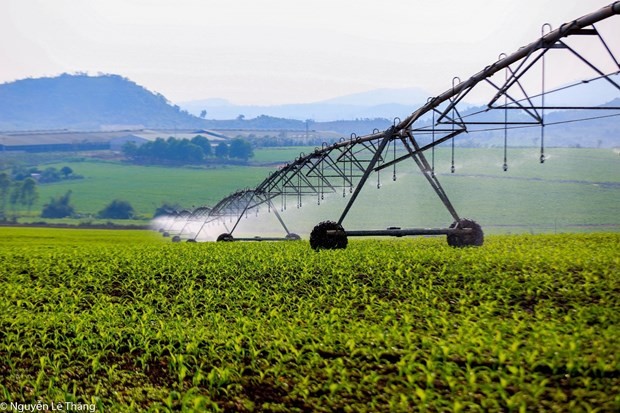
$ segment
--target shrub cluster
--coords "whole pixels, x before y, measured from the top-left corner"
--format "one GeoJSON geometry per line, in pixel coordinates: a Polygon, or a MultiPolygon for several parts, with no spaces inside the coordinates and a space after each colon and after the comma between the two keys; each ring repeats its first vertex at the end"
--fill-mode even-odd
{"type": "Polygon", "coordinates": [[[165,140],[161,138],[139,145],[134,142],[128,142],[123,146],[122,150],[125,155],[134,161],[142,163],[186,163],[193,164],[202,163],[211,158],[225,159],[230,158],[238,159],[246,161],[250,158],[254,156],[252,147],[250,143],[240,138],[235,138],[228,142],[224,141],[219,142],[214,149],[209,140],[202,136],[198,135],[191,139],[178,139],[171,137],[165,140]]]}

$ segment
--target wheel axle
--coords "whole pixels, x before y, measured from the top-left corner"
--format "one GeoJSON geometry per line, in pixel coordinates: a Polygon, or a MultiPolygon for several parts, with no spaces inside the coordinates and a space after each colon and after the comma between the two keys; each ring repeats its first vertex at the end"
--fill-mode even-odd
{"type": "Polygon", "coordinates": [[[351,230],[345,231],[341,225],[332,221],[324,221],[315,226],[310,236],[310,243],[312,248],[316,250],[325,249],[342,249],[347,247],[349,237],[380,236],[391,236],[396,237],[411,236],[446,235],[448,244],[453,247],[482,246],[484,239],[483,232],[479,224],[472,220],[468,219],[461,219],[455,222],[448,228],[420,228],[402,229],[399,227],[390,227],[384,230],[351,230]]]}

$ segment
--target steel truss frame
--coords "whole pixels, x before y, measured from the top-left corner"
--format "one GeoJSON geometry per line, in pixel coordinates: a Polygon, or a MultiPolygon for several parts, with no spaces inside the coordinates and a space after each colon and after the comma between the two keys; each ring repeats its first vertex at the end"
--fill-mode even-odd
{"type": "Polygon", "coordinates": [[[459,135],[484,127],[504,131],[504,170],[507,170],[506,152],[508,129],[534,126],[540,129],[540,162],[545,162],[545,110],[559,109],[619,111],[620,107],[577,105],[564,106],[546,105],[546,96],[558,90],[545,90],[545,58],[552,51],[560,51],[569,54],[591,69],[593,77],[582,81],[604,80],[610,87],[620,91],[617,77],[620,73],[618,60],[595,26],[599,22],[620,13],[620,0],[597,11],[567,23],[552,31],[549,25],[544,25],[539,39],[509,55],[502,54],[498,60],[464,81],[454,77],[451,87],[439,96],[433,97],[403,120],[397,118],[389,129],[362,136],[352,135],[332,144],[325,143],[310,154],[303,154],[270,175],[256,187],[237,191],[224,198],[211,208],[203,207],[188,216],[184,215],[187,220],[204,222],[195,237],[200,236],[205,225],[212,222],[225,223],[228,233],[220,235],[220,240],[261,240],[266,238],[233,238],[233,234],[241,219],[261,207],[265,207],[276,215],[285,232],[285,237],[268,239],[299,239],[297,235],[290,232],[280,213],[293,205],[299,209],[308,199],[320,205],[326,194],[335,193],[349,198],[338,220],[326,226],[318,236],[323,238],[337,236],[396,236],[430,234],[446,234],[451,245],[478,245],[482,243],[482,230],[472,221],[462,219],[454,208],[436,176],[434,168],[434,156],[429,163],[425,153],[448,141],[452,142],[452,159],[451,172],[455,172],[454,161],[454,141],[459,135]],[[450,227],[434,229],[405,229],[395,228],[365,231],[344,230],[341,225],[373,172],[377,177],[377,186],[381,186],[380,173],[392,168],[394,181],[396,164],[411,159],[417,166],[454,220],[450,227]],[[484,85],[494,91],[484,110],[463,115],[466,111],[462,104],[465,98],[484,85]],[[574,36],[589,39],[587,50],[597,47],[606,55],[605,67],[601,67],[575,47],[570,45],[567,39],[574,36]],[[541,74],[540,89],[531,94],[524,78],[535,71],[541,74]],[[502,113],[504,118],[489,117],[488,113],[493,111],[502,113]],[[514,120],[508,113],[517,111],[524,116],[514,120]]]}

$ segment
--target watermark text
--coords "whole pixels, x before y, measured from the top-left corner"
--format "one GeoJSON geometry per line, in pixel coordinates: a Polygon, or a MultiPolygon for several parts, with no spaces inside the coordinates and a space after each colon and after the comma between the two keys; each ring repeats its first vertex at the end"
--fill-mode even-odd
{"type": "Polygon", "coordinates": [[[68,401],[62,402],[48,402],[38,401],[35,403],[5,402],[0,402],[0,411],[27,412],[88,412],[92,413],[96,411],[96,406],[95,404],[72,402],[68,401]]]}

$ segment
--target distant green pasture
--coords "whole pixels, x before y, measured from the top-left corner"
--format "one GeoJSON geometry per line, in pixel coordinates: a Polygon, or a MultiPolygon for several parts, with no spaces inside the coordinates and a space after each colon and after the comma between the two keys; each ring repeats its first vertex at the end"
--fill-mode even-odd
{"type": "Polygon", "coordinates": [[[251,160],[251,162],[256,164],[275,163],[279,163],[283,164],[292,161],[303,153],[305,155],[309,154],[315,150],[315,147],[299,146],[301,147],[282,147],[258,149],[254,151],[255,156],[251,160]]]}
{"type": "Polygon", "coordinates": [[[230,166],[213,169],[158,167],[159,166],[139,166],[85,161],[45,165],[58,168],[68,164],[77,174],[83,175],[85,179],[65,181],[39,186],[40,195],[38,203],[32,210],[38,211],[53,197],[72,189],[72,201],[78,212],[85,214],[95,214],[115,198],[129,201],[139,215],[151,216],[157,207],[164,202],[175,203],[188,207],[213,204],[237,188],[256,186],[267,174],[271,168],[230,166]]]}
{"type": "MultiPolygon", "coordinates": [[[[508,172],[502,171],[503,149],[456,149],[455,156],[456,173],[450,174],[450,148],[439,148],[435,154],[436,174],[460,215],[479,221],[485,230],[499,233],[609,230],[620,231],[617,207],[620,203],[620,156],[611,149],[548,148],[546,163],[539,164],[537,148],[511,149],[508,154],[508,172]]],[[[277,166],[224,166],[212,169],[139,166],[91,161],[66,161],[41,166],[61,167],[67,165],[86,178],[39,186],[39,201],[33,208],[31,220],[52,197],[73,190],[72,201],[80,214],[95,214],[113,199],[125,199],[131,203],[139,215],[148,218],[162,202],[176,203],[188,208],[213,204],[236,189],[256,186],[277,166]]],[[[396,166],[397,181],[392,182],[392,168],[372,175],[344,223],[346,228],[383,228],[387,226],[426,227],[450,225],[452,219],[413,162],[406,160],[396,166]],[[379,181],[382,189],[376,189],[379,181]]],[[[343,199],[342,192],[326,196],[319,207],[317,197],[303,198],[303,208],[297,209],[295,197],[289,197],[284,215],[295,231],[305,232],[322,219],[337,219],[349,197],[348,189],[343,199]]],[[[256,150],[255,164],[276,164],[291,161],[302,153],[310,153],[314,148],[273,148],[256,150]]],[[[433,153],[426,151],[430,162],[433,153]]],[[[282,203],[276,200],[280,209],[282,203]]]]}
{"type": "MultiPolygon", "coordinates": [[[[503,149],[456,149],[455,156],[456,173],[450,173],[450,149],[441,147],[435,154],[436,174],[460,216],[474,219],[479,222],[487,233],[516,233],[620,231],[620,219],[617,212],[620,201],[620,157],[612,150],[552,148],[547,150],[547,161],[541,165],[538,159],[539,154],[536,148],[511,149],[508,154],[508,171],[502,171],[503,149]]],[[[395,226],[406,228],[433,227],[446,227],[453,219],[412,161],[404,161],[396,166],[396,181],[392,180],[394,170],[383,170],[379,178],[373,173],[343,223],[345,229],[377,229],[395,226]],[[379,182],[382,189],[376,189],[379,182]]],[[[291,231],[307,235],[317,223],[324,220],[337,220],[349,199],[350,191],[327,194],[323,200],[313,197],[303,198],[303,208],[297,208],[296,196],[290,196],[285,204],[276,200],[281,213],[291,231]]],[[[261,213],[258,219],[243,220],[240,229],[251,235],[258,230],[275,234],[282,231],[274,217],[261,213]]],[[[431,152],[426,152],[427,158],[431,161],[431,152]]]]}

